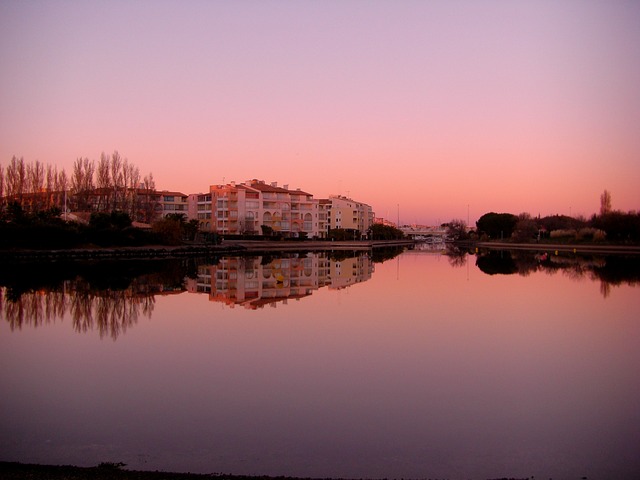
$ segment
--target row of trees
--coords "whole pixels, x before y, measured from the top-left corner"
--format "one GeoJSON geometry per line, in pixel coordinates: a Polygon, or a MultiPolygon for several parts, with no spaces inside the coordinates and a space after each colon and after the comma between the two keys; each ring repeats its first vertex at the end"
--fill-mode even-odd
{"type": "MultiPolygon", "coordinates": [[[[17,202],[24,208],[31,211],[39,211],[57,207],[63,209],[68,204],[76,211],[87,211],[91,209],[108,212],[114,210],[124,211],[136,217],[141,207],[139,199],[140,193],[156,191],[152,172],[142,178],[138,167],[115,151],[110,155],[102,153],[98,162],[80,157],[75,160],[72,172],[69,176],[65,170],[39,161],[26,163],[22,157],[13,156],[7,166],[0,165],[0,206],[5,206],[11,202],[17,202]],[[91,196],[96,201],[90,202],[91,196]]],[[[142,194],[143,200],[149,200],[149,195],[142,194]]]]}
{"type": "Polygon", "coordinates": [[[582,217],[577,218],[564,215],[557,215],[542,217],[533,217],[527,213],[516,214],[491,212],[483,215],[476,223],[476,231],[467,231],[465,222],[461,220],[453,220],[448,224],[449,234],[458,239],[465,239],[471,237],[481,239],[504,240],[511,240],[522,242],[551,238],[560,241],[595,241],[636,242],[640,241],[640,212],[624,212],[613,210],[611,206],[611,195],[606,189],[601,196],[601,206],[599,214],[595,214],[589,219],[582,217]]]}
{"type": "Polygon", "coordinates": [[[71,248],[89,245],[110,246],[140,246],[153,244],[176,245],[186,240],[193,241],[198,231],[197,219],[188,221],[183,214],[171,214],[153,223],[150,229],[133,228],[131,218],[128,213],[116,210],[109,212],[92,212],[88,224],[71,221],[67,222],[62,219],[60,209],[56,207],[35,212],[24,211],[18,202],[12,202],[0,214],[0,248],[71,248]]]}

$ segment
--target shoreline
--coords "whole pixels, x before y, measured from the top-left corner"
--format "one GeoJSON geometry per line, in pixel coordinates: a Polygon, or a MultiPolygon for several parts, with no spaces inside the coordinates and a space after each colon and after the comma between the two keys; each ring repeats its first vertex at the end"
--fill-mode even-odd
{"type": "Polygon", "coordinates": [[[135,247],[131,246],[119,247],[109,247],[31,250],[25,249],[0,250],[0,262],[46,261],[118,259],[141,259],[184,258],[201,256],[233,254],[271,252],[333,251],[338,250],[371,250],[376,248],[410,246],[414,244],[413,240],[342,241],[271,241],[249,240],[227,240],[218,245],[192,244],[175,246],[153,245],[135,247]]]}
{"type": "Polygon", "coordinates": [[[458,245],[480,248],[486,248],[500,250],[521,250],[544,251],[557,251],[577,253],[586,253],[625,254],[640,254],[640,245],[608,245],[586,244],[564,244],[542,243],[538,244],[522,243],[496,242],[476,242],[468,244],[461,243],[458,245]]]}
{"type": "MultiPolygon", "coordinates": [[[[0,263],[14,263],[33,261],[53,261],[97,260],[156,259],[189,258],[201,256],[268,253],[279,252],[348,251],[367,251],[378,248],[393,247],[407,247],[421,243],[408,239],[402,240],[306,241],[227,240],[218,245],[196,244],[188,244],[176,246],[155,245],[112,247],[89,247],[66,249],[12,249],[0,250],[0,263]]],[[[552,251],[588,254],[617,254],[640,255],[640,245],[619,245],[532,243],[486,242],[455,242],[458,247],[473,249],[552,251]]]]}
{"type": "MultiPolygon", "coordinates": [[[[95,467],[79,467],[71,465],[45,465],[14,462],[0,461],[0,475],[3,480],[31,480],[36,479],[59,480],[198,480],[210,478],[221,480],[348,480],[344,478],[302,477],[287,476],[247,475],[241,475],[222,473],[211,473],[207,474],[132,470],[123,469],[117,464],[106,463],[95,467]]],[[[497,477],[493,480],[528,480],[527,478],[505,477],[497,477]]],[[[358,480],[367,480],[365,477],[358,480]]]]}

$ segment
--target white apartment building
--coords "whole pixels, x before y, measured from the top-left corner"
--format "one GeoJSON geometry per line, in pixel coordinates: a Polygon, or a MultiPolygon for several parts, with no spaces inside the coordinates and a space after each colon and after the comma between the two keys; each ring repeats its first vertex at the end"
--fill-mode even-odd
{"type": "Polygon", "coordinates": [[[211,185],[209,194],[198,195],[197,214],[201,230],[213,232],[224,235],[245,234],[262,234],[262,225],[271,228],[274,233],[287,237],[295,237],[305,234],[309,238],[322,238],[326,236],[325,222],[320,215],[319,201],[313,198],[313,195],[298,189],[290,190],[287,185],[279,187],[276,182],[270,183],[255,179],[240,183],[233,182],[223,185],[211,185]]]}

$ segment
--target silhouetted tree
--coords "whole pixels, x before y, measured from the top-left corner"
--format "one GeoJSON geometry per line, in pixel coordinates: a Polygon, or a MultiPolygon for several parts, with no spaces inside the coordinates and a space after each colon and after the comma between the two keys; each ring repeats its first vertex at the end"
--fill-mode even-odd
{"type": "Polygon", "coordinates": [[[521,213],[518,217],[512,236],[513,239],[519,242],[525,242],[535,238],[538,232],[538,226],[535,220],[527,213],[521,213]]]}
{"type": "Polygon", "coordinates": [[[405,236],[403,232],[397,228],[392,226],[380,224],[373,224],[369,229],[369,237],[373,240],[388,240],[401,239],[405,236]]]}
{"type": "Polygon", "coordinates": [[[611,212],[612,209],[611,204],[611,195],[609,191],[605,189],[603,193],[600,197],[600,216],[605,215],[611,212]]]}
{"type": "Polygon", "coordinates": [[[516,224],[518,220],[518,217],[509,213],[501,213],[489,212],[491,213],[484,214],[476,223],[479,235],[483,233],[494,239],[503,239],[511,237],[516,224]]]}
{"type": "Polygon", "coordinates": [[[607,235],[607,239],[617,241],[640,241],[640,213],[631,212],[627,213],[617,211],[613,211],[604,215],[594,216],[591,221],[591,225],[596,228],[605,231],[607,235]]]}
{"type": "Polygon", "coordinates": [[[460,219],[452,219],[449,223],[445,224],[447,233],[447,235],[456,240],[463,240],[468,237],[467,230],[467,226],[465,221],[460,219]]]}

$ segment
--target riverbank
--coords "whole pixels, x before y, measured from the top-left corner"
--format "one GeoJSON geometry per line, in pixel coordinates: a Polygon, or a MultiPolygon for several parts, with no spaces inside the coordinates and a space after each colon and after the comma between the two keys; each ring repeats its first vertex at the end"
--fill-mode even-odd
{"type": "MultiPolygon", "coordinates": [[[[138,471],[132,471],[124,470],[113,464],[108,464],[96,467],[57,466],[26,464],[11,462],[0,462],[0,477],[4,480],[138,480],[200,480],[213,478],[219,480],[267,480],[271,479],[284,480],[310,480],[309,478],[293,477],[246,476],[219,473],[203,474],[138,471]]],[[[527,480],[504,477],[496,480],[527,480]]]]}
{"type": "Polygon", "coordinates": [[[606,254],[640,254],[640,245],[619,245],[597,244],[568,244],[546,243],[521,243],[499,242],[475,242],[464,246],[493,249],[506,250],[556,251],[595,254],[599,253],[606,254]]]}
{"type": "Polygon", "coordinates": [[[114,259],[147,259],[191,257],[246,253],[277,252],[329,251],[340,250],[371,250],[377,248],[410,246],[414,244],[413,240],[342,241],[265,241],[229,240],[217,245],[211,244],[194,244],[175,246],[152,245],[137,247],[107,247],[38,250],[20,249],[0,250],[0,262],[45,261],[60,261],[114,259]]]}
{"type": "MultiPolygon", "coordinates": [[[[118,465],[110,464],[92,467],[61,466],[26,464],[11,462],[0,462],[0,477],[4,480],[133,480],[198,480],[214,478],[221,480],[265,480],[271,477],[254,477],[226,474],[203,474],[139,471],[132,471],[121,469],[118,465]]],[[[295,480],[292,476],[290,480],[295,480]]]]}

